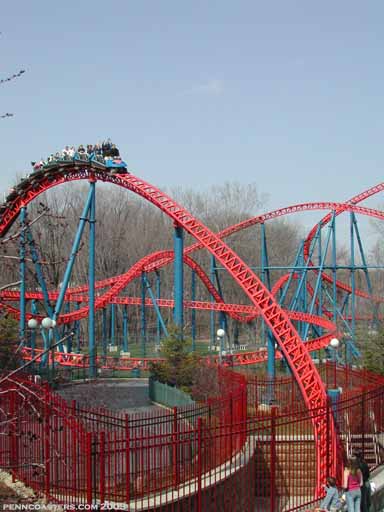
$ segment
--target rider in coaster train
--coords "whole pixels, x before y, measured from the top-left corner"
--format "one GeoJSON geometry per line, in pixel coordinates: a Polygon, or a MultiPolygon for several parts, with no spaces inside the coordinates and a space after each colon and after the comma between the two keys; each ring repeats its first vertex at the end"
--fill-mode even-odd
{"type": "Polygon", "coordinates": [[[65,149],[47,158],[46,160],[42,159],[38,162],[31,162],[34,172],[35,173],[39,171],[44,172],[46,165],[58,162],[76,160],[95,160],[105,165],[108,169],[113,168],[115,173],[127,173],[126,164],[121,158],[119,150],[115,144],[114,145],[108,137],[108,139],[98,144],[93,145],[89,144],[85,146],[81,144],[77,147],[77,152],[73,146],[65,146],[65,149]]]}
{"type": "MultiPolygon", "coordinates": [[[[69,163],[77,159],[75,147],[67,145],[62,151],[52,154],[46,159],[42,158],[38,161],[32,161],[31,165],[33,169],[32,173],[25,176],[22,180],[9,190],[5,198],[5,203],[0,206],[0,216],[6,208],[11,205],[17,197],[21,195],[32,186],[38,184],[40,178],[47,175],[48,172],[55,172],[56,168],[56,161],[60,165],[59,169],[65,163],[69,163]]],[[[109,138],[101,144],[89,145],[85,146],[81,145],[78,146],[77,153],[81,160],[88,160],[92,162],[94,158],[106,167],[106,171],[115,174],[129,174],[126,163],[121,159],[119,150],[116,145],[112,143],[109,138]]]]}

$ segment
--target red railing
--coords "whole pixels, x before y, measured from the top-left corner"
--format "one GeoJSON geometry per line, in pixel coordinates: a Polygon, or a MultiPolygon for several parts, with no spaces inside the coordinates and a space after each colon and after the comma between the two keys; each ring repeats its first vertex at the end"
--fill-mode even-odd
{"type": "MultiPolygon", "coordinates": [[[[163,409],[144,414],[121,414],[101,409],[85,409],[74,403],[68,404],[45,386],[33,383],[28,377],[2,381],[0,388],[0,465],[25,483],[56,501],[67,504],[89,504],[106,503],[117,508],[133,510],[179,511],[243,511],[266,510],[273,512],[298,510],[314,502],[314,492],[316,485],[316,441],[313,430],[313,417],[336,423],[340,444],[338,453],[327,452],[327,467],[331,468],[335,456],[341,470],[344,457],[356,449],[362,450],[371,467],[384,463],[384,416],[383,412],[384,386],[382,378],[357,370],[348,370],[349,386],[344,386],[340,401],[328,404],[326,409],[306,411],[301,405],[302,401],[291,378],[286,377],[274,382],[271,402],[271,382],[267,379],[250,377],[246,382],[243,375],[221,368],[218,372],[214,397],[201,404],[193,404],[171,410],[163,409]]],[[[330,385],[346,383],[346,370],[330,365],[322,370],[330,385]]]]}

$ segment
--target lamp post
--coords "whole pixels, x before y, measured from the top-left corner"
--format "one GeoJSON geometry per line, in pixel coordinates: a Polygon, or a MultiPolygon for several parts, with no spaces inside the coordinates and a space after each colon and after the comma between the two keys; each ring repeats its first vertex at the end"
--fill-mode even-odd
{"type": "MultiPolygon", "coordinates": [[[[43,337],[46,348],[49,348],[52,344],[52,338],[53,330],[56,326],[56,321],[49,317],[45,317],[41,322],[41,333],[43,337]],[[47,333],[44,331],[48,331],[47,333]]],[[[31,318],[28,322],[28,328],[32,330],[36,330],[39,326],[39,322],[35,318],[31,318]]],[[[51,353],[52,375],[52,380],[54,376],[54,348],[52,347],[51,353]]],[[[49,368],[49,360],[48,362],[48,370],[49,368]]],[[[33,353],[32,356],[33,359],[33,353]]]]}
{"type": "Polygon", "coordinates": [[[220,366],[222,363],[223,347],[223,343],[225,336],[225,330],[220,328],[221,329],[218,329],[216,333],[217,337],[217,341],[219,342],[219,360],[220,366]]]}
{"type": "Polygon", "coordinates": [[[337,362],[337,351],[340,345],[340,341],[336,338],[332,338],[330,341],[329,345],[333,350],[332,354],[332,358],[334,363],[334,387],[336,390],[337,382],[337,376],[336,372],[337,362]]]}

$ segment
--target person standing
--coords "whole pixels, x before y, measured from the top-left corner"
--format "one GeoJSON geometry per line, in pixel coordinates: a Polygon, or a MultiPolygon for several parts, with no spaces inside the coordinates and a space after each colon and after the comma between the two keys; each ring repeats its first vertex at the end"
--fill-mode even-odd
{"type": "Polygon", "coordinates": [[[369,512],[371,503],[371,498],[370,475],[370,471],[367,462],[364,460],[363,453],[360,451],[353,453],[358,463],[358,466],[362,474],[363,482],[361,489],[361,512],[369,512]]]}
{"type": "Polygon", "coordinates": [[[345,493],[348,512],[360,512],[361,496],[361,487],[363,483],[363,477],[356,458],[351,458],[353,459],[348,459],[348,462],[344,470],[343,481],[343,488],[345,489],[345,493]]]}

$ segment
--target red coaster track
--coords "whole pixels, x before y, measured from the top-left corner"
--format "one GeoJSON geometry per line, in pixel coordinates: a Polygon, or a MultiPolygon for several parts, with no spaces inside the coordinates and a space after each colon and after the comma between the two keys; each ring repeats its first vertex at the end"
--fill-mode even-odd
{"type": "MultiPolygon", "coordinates": [[[[228,272],[243,290],[260,313],[272,332],[298,384],[308,409],[322,409],[326,407],[327,398],[324,385],[304,344],[290,320],[289,316],[279,305],[272,294],[255,274],[221,238],[210,230],[180,205],[156,187],[132,175],[111,175],[93,168],[91,164],[78,163],[52,168],[21,195],[3,213],[0,224],[0,236],[4,236],[16,218],[21,208],[43,192],[59,184],[82,179],[106,181],[131,191],[152,203],[197,240],[201,247],[205,247],[228,272]]],[[[336,439],[334,428],[331,424],[331,432],[327,432],[328,426],[324,415],[324,421],[317,419],[313,424],[317,441],[317,471],[318,493],[321,493],[321,485],[326,479],[326,464],[324,458],[330,440],[334,450],[336,439]]],[[[125,279],[119,277],[109,291],[96,300],[96,306],[101,307],[114,297],[125,285],[125,279]]],[[[132,267],[125,277],[134,274],[145,266],[153,263],[160,254],[155,254],[147,257],[132,267]]]]}

